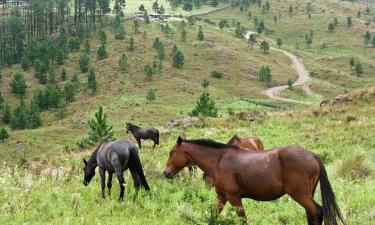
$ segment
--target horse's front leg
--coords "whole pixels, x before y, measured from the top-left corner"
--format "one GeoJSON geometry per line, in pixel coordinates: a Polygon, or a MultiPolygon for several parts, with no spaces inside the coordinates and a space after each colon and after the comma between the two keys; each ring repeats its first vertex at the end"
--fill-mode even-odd
{"type": "Polygon", "coordinates": [[[116,174],[119,182],[120,188],[120,194],[119,201],[123,201],[124,197],[125,189],[125,180],[123,176],[123,172],[117,171],[116,170],[116,174]]]}
{"type": "Polygon", "coordinates": [[[218,193],[217,194],[217,206],[219,213],[222,211],[227,201],[227,198],[225,197],[226,196],[218,193]]]}
{"type": "Polygon", "coordinates": [[[142,139],[138,138],[136,140],[138,144],[139,148],[140,150],[141,148],[141,140],[142,139]]]}
{"type": "Polygon", "coordinates": [[[101,179],[101,185],[102,193],[101,191],[102,198],[105,198],[105,169],[101,167],[99,167],[99,172],[101,179]]]}
{"type": "Polygon", "coordinates": [[[113,172],[108,172],[108,179],[107,183],[108,193],[109,197],[111,194],[112,182],[113,172]]]}

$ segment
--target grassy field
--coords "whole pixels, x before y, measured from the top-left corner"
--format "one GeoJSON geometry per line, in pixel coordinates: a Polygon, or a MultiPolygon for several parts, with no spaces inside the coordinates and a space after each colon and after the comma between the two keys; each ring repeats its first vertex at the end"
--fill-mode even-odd
{"type": "MultiPolygon", "coordinates": [[[[100,180],[97,175],[88,187],[82,185],[82,157],[89,157],[91,149],[75,152],[59,157],[47,157],[31,163],[26,171],[20,168],[15,168],[10,164],[2,165],[3,175],[0,180],[3,185],[0,186],[1,224],[89,224],[189,224],[188,217],[198,221],[204,220],[204,215],[210,215],[210,207],[215,201],[214,191],[203,183],[200,172],[191,179],[186,171],[172,181],[164,179],[162,173],[169,152],[180,133],[185,132],[190,139],[204,137],[226,142],[233,134],[246,135],[256,135],[264,141],[266,148],[297,143],[304,147],[324,156],[329,175],[339,204],[348,224],[358,224],[369,225],[374,223],[375,215],[375,198],[373,194],[375,190],[374,167],[375,154],[374,121],[374,103],[371,96],[366,100],[356,101],[350,105],[337,105],[319,109],[286,111],[270,114],[264,118],[255,117],[256,123],[250,123],[247,118],[240,120],[237,116],[208,120],[205,125],[199,122],[190,129],[175,128],[163,130],[160,147],[154,150],[149,141],[140,152],[145,172],[151,187],[151,193],[141,192],[136,201],[131,201],[134,193],[131,178],[127,175],[126,201],[122,203],[117,202],[119,189],[115,180],[111,197],[103,200],[99,197],[100,189],[100,180]],[[350,161],[358,155],[365,155],[367,162],[352,165],[350,161]],[[355,118],[349,123],[347,117],[355,118]],[[58,168],[64,172],[58,173],[58,168]]],[[[304,210],[287,196],[272,202],[257,202],[250,199],[244,202],[250,224],[301,224],[305,219],[304,210]]],[[[229,222],[234,218],[232,208],[227,206],[219,219],[229,222]]],[[[127,138],[121,132],[117,132],[118,138],[127,138]]],[[[320,192],[318,188],[316,198],[320,202],[320,192]]]]}

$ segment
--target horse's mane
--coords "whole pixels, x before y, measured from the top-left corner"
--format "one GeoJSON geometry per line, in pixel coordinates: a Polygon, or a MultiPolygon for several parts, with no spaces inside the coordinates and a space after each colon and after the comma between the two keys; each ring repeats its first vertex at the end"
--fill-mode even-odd
{"type": "Polygon", "coordinates": [[[215,148],[221,149],[226,148],[234,148],[238,147],[230,144],[226,144],[217,142],[210,139],[197,139],[195,140],[183,140],[183,142],[188,143],[199,145],[215,148]]]}
{"type": "Polygon", "coordinates": [[[128,125],[130,125],[131,127],[138,128],[142,128],[138,126],[131,123],[128,123],[128,125]]]}
{"type": "Polygon", "coordinates": [[[226,143],[229,145],[233,145],[233,144],[235,140],[239,140],[239,137],[236,135],[235,135],[226,143]]]}
{"type": "Polygon", "coordinates": [[[109,141],[112,141],[108,138],[106,138],[101,142],[103,143],[100,143],[92,154],[89,160],[90,163],[92,163],[96,162],[97,159],[96,159],[98,151],[103,144],[109,141]]]}

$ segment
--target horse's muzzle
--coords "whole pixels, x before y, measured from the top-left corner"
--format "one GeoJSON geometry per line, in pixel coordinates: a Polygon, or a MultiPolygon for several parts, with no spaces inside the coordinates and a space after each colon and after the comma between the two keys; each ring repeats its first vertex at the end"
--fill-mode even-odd
{"type": "Polygon", "coordinates": [[[87,181],[83,181],[84,186],[88,186],[89,182],[87,181]]]}
{"type": "Polygon", "coordinates": [[[173,176],[172,172],[170,172],[164,171],[164,174],[167,179],[172,179],[173,177],[173,176]]]}

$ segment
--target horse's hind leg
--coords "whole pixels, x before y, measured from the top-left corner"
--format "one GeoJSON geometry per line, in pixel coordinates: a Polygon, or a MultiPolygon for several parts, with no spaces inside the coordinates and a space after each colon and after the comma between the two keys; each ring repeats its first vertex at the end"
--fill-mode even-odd
{"type": "Polygon", "coordinates": [[[102,198],[105,198],[105,169],[101,167],[99,167],[99,172],[101,179],[101,185],[102,193],[101,191],[102,198]]]}
{"type": "Polygon", "coordinates": [[[125,187],[125,180],[123,176],[123,173],[120,171],[116,171],[116,174],[119,182],[120,188],[120,194],[119,201],[123,201],[124,197],[125,187]]]}
{"type": "Polygon", "coordinates": [[[291,195],[292,198],[296,201],[303,207],[305,208],[306,212],[307,219],[308,225],[321,225],[323,221],[323,218],[322,207],[316,203],[311,195],[293,196],[291,195]]]}
{"type": "Polygon", "coordinates": [[[140,150],[141,148],[141,140],[142,139],[138,138],[136,140],[138,144],[139,148],[140,150]]]}
{"type": "Polygon", "coordinates": [[[111,195],[112,181],[113,173],[112,172],[108,172],[108,174],[109,174],[107,183],[108,193],[109,197],[111,195]]]}
{"type": "Polygon", "coordinates": [[[135,194],[133,200],[134,202],[134,200],[137,195],[141,185],[141,182],[137,172],[136,169],[130,169],[131,174],[134,182],[135,192],[135,194]]]}

